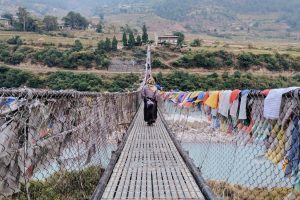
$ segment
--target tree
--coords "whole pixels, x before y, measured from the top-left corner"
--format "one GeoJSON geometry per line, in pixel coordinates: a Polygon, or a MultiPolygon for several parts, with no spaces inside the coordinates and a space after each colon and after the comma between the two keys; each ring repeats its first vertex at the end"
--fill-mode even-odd
{"type": "Polygon", "coordinates": [[[100,21],[97,25],[96,30],[97,33],[102,33],[103,31],[103,27],[101,22],[100,21]]]}
{"type": "Polygon", "coordinates": [[[174,36],[178,36],[177,46],[178,44],[178,46],[182,46],[185,38],[184,34],[181,32],[177,32],[173,33],[174,36]]]}
{"type": "Polygon", "coordinates": [[[148,41],[148,37],[147,28],[145,24],[144,23],[142,30],[143,31],[142,38],[143,43],[147,43],[148,41]]]}
{"type": "Polygon", "coordinates": [[[106,38],[105,43],[105,49],[103,49],[107,52],[111,51],[112,48],[111,41],[109,38],[106,38]]]}
{"type": "Polygon", "coordinates": [[[53,31],[58,30],[58,26],[57,17],[51,16],[45,16],[43,20],[43,21],[45,28],[46,31],[53,31]]]}
{"type": "Polygon", "coordinates": [[[117,27],[113,24],[111,24],[108,29],[109,29],[109,34],[111,30],[112,30],[115,35],[117,31],[117,27]]]}
{"type": "Polygon", "coordinates": [[[135,46],[135,40],[134,36],[132,32],[130,32],[129,35],[128,44],[128,48],[131,49],[135,46]]]}
{"type": "Polygon", "coordinates": [[[108,38],[107,37],[105,41],[101,40],[98,44],[96,52],[102,55],[103,54],[106,52],[108,52],[112,50],[112,43],[110,39],[108,38]]]}
{"type": "Polygon", "coordinates": [[[126,32],[123,32],[123,36],[122,40],[123,44],[124,47],[128,45],[127,36],[126,32]]]}
{"type": "Polygon", "coordinates": [[[136,40],[137,46],[141,46],[142,44],[142,40],[140,35],[138,35],[136,40]]]}
{"type": "Polygon", "coordinates": [[[35,17],[30,16],[26,9],[26,8],[19,7],[17,14],[18,18],[18,22],[16,23],[14,23],[14,27],[19,30],[28,31],[36,32],[38,31],[42,28],[43,24],[43,22],[39,19],[35,17]]]}
{"type": "Polygon", "coordinates": [[[80,40],[75,40],[75,42],[72,48],[72,51],[77,51],[78,52],[82,50],[83,48],[83,46],[80,40]]]}
{"type": "Polygon", "coordinates": [[[132,29],[128,26],[130,25],[126,24],[125,27],[121,27],[120,29],[121,31],[129,34],[131,31],[132,33],[132,29]]]}
{"type": "Polygon", "coordinates": [[[138,30],[134,28],[135,29],[132,29],[133,34],[136,35],[138,34],[138,30]]]}
{"type": "Polygon", "coordinates": [[[202,46],[203,40],[198,39],[194,39],[190,45],[193,47],[198,47],[202,46]]]}
{"type": "Polygon", "coordinates": [[[102,13],[100,13],[99,16],[101,20],[104,20],[104,14],[102,13]]]}
{"type": "Polygon", "coordinates": [[[112,49],[113,51],[117,51],[118,46],[117,48],[118,45],[118,42],[115,36],[114,35],[112,42],[112,49]]]}
{"type": "Polygon", "coordinates": [[[19,6],[17,14],[19,22],[23,27],[23,30],[25,33],[26,29],[26,25],[29,17],[29,13],[27,12],[26,8],[20,7],[19,6]]]}
{"type": "Polygon", "coordinates": [[[86,18],[80,15],[82,14],[78,13],[72,11],[68,13],[67,16],[63,17],[63,19],[65,26],[70,27],[72,29],[85,29],[87,28],[89,23],[88,22],[86,18]]]}
{"type": "Polygon", "coordinates": [[[12,25],[13,25],[13,20],[14,22],[13,15],[9,13],[3,13],[5,14],[1,15],[1,17],[9,20],[9,24],[12,25]]]}
{"type": "Polygon", "coordinates": [[[106,59],[107,58],[104,58],[101,63],[102,67],[107,69],[108,71],[109,68],[110,63],[111,65],[110,60],[106,59]]]}
{"type": "Polygon", "coordinates": [[[29,16],[27,20],[26,29],[26,31],[37,32],[41,30],[43,26],[43,23],[39,18],[35,17],[29,16]]]}
{"type": "Polygon", "coordinates": [[[105,41],[102,40],[98,42],[97,49],[96,51],[101,54],[103,54],[106,48],[106,44],[105,41]]]}

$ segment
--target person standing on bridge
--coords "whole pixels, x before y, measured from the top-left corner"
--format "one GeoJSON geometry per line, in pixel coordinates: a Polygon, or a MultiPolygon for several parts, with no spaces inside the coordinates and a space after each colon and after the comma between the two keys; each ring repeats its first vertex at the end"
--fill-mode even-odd
{"type": "Polygon", "coordinates": [[[158,90],[156,86],[155,85],[155,80],[151,77],[147,79],[147,82],[145,86],[143,87],[142,92],[141,94],[144,101],[144,119],[150,127],[156,121],[157,117],[157,98],[158,90]]]}

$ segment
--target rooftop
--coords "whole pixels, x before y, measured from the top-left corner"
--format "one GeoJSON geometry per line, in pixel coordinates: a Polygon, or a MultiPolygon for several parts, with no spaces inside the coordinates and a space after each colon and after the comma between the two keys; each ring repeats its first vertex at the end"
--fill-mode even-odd
{"type": "Polygon", "coordinates": [[[0,20],[4,20],[9,21],[9,19],[1,17],[0,16],[0,20]]]}

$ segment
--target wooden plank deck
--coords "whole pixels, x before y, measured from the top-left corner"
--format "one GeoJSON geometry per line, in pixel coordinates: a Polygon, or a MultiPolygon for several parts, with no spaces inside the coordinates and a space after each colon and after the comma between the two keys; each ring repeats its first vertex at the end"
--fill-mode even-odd
{"type": "Polygon", "coordinates": [[[115,167],[102,197],[103,200],[132,199],[204,199],[204,198],[192,175],[183,160],[171,139],[159,115],[155,125],[150,127],[143,121],[143,106],[141,106],[137,115],[138,115],[129,135],[125,146],[115,167]]]}

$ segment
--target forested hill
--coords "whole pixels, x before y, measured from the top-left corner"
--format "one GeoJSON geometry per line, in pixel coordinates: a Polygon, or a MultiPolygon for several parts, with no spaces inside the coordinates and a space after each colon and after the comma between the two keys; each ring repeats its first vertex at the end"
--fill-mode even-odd
{"type": "Polygon", "coordinates": [[[290,1],[282,0],[214,0],[187,0],[183,1],[179,0],[161,0],[153,6],[156,14],[165,18],[176,20],[180,20],[184,21],[191,20],[195,18],[201,18],[208,21],[221,20],[227,19],[227,21],[238,22],[242,20],[241,15],[248,15],[253,17],[258,14],[258,15],[262,15],[269,16],[273,15],[274,22],[280,23],[283,22],[287,23],[292,29],[300,29],[300,0],[288,0],[290,1]]]}
{"type": "Polygon", "coordinates": [[[67,11],[72,10],[78,11],[88,16],[92,16],[102,14],[109,15],[121,13],[153,13],[163,18],[175,21],[183,24],[189,30],[195,32],[202,32],[211,29],[214,31],[231,31],[228,29],[243,29],[249,27],[255,29],[259,32],[263,31],[276,32],[294,32],[300,30],[300,0],[183,0],[93,0],[38,0],[0,0],[0,13],[5,11],[16,10],[16,7],[22,5],[34,12],[41,15],[50,14],[64,15],[67,11]]]}

